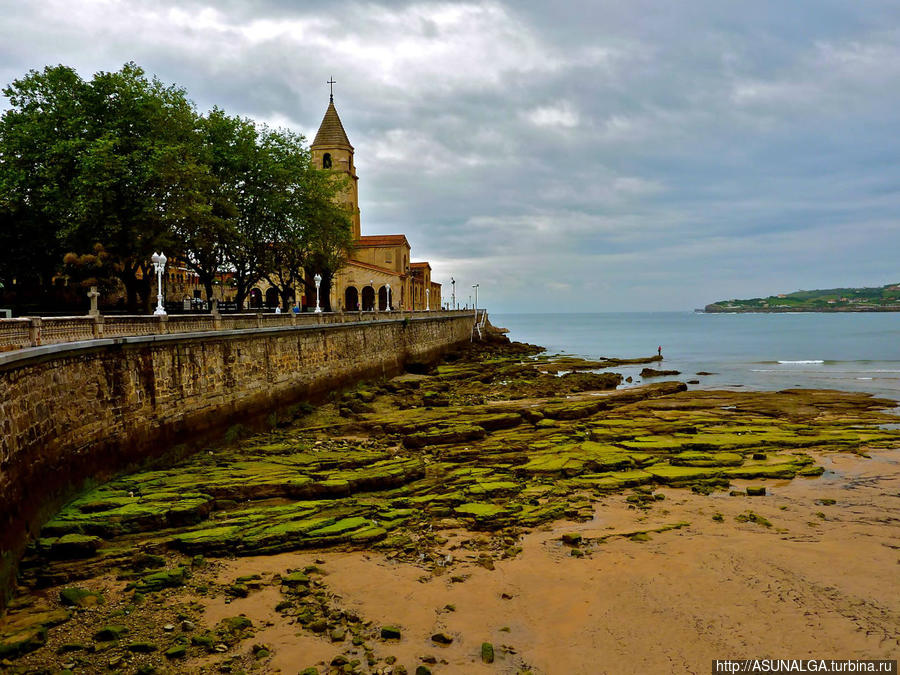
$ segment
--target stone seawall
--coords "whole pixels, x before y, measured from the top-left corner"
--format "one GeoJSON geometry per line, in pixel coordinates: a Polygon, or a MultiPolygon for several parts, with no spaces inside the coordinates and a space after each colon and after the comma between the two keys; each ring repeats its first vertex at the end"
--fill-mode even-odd
{"type": "MultiPolygon", "coordinates": [[[[470,340],[473,322],[472,314],[450,313],[439,316],[312,326],[302,326],[124,338],[39,347],[1,355],[0,364],[0,589],[7,590],[14,578],[15,566],[28,540],[38,532],[41,524],[86,484],[100,482],[123,470],[167,455],[176,446],[219,434],[231,425],[259,418],[277,407],[316,396],[359,379],[396,375],[408,362],[433,360],[454,344],[470,340]]],[[[4,605],[5,592],[0,592],[0,608],[4,605]]]]}

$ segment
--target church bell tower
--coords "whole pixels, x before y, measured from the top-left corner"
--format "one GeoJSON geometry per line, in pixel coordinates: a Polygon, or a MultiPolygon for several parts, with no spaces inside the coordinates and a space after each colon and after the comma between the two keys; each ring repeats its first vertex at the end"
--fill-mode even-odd
{"type": "MultiPolygon", "coordinates": [[[[342,202],[350,206],[351,224],[354,241],[358,241],[360,237],[360,217],[358,201],[358,179],[355,168],[353,147],[350,143],[334,105],[332,90],[328,107],[315,137],[310,147],[312,165],[319,169],[343,173],[349,177],[348,184],[340,198],[342,202]]],[[[334,84],[333,79],[328,82],[330,86],[334,84]]]]}

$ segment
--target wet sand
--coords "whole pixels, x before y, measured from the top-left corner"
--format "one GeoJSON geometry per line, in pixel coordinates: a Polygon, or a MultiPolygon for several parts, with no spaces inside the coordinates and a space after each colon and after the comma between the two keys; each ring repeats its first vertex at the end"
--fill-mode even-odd
{"type": "MultiPolygon", "coordinates": [[[[820,478],[769,482],[769,496],[697,495],[683,490],[663,489],[666,499],[646,513],[628,508],[624,495],[611,496],[596,505],[595,519],[584,523],[557,522],[522,537],[520,556],[497,562],[492,571],[464,558],[452,543],[474,535],[459,531],[446,544],[446,553],[462,559],[448,575],[432,576],[420,568],[370,552],[305,552],[224,561],[218,575],[223,583],[243,574],[282,572],[323,561],[324,580],[337,605],[379,625],[398,624],[404,637],[398,642],[373,644],[377,656],[393,655],[412,672],[425,656],[438,661],[429,667],[436,673],[570,673],[709,672],[711,658],[896,658],[900,652],[900,596],[897,592],[900,552],[900,450],[872,453],[871,459],[843,454],[817,457],[829,470],[820,478]],[[686,520],[690,526],[653,535],[646,543],[615,537],[593,547],[588,555],[577,559],[560,540],[562,533],[577,532],[586,538],[655,527],[686,520]],[[492,642],[497,659],[491,666],[481,663],[481,642],[492,642]],[[771,527],[734,519],[750,510],[770,520],[771,527]],[[454,637],[451,645],[437,645],[429,638],[439,631],[454,637]],[[450,576],[468,575],[464,582],[452,582],[450,576]],[[834,505],[822,506],[821,499],[835,499],[834,505]]],[[[273,609],[281,597],[276,587],[266,587],[242,600],[198,599],[206,606],[205,619],[211,627],[221,618],[243,612],[262,628],[251,642],[269,644],[274,654],[264,671],[293,673],[320,662],[320,670],[339,650],[328,639],[294,627],[273,609]]]]}

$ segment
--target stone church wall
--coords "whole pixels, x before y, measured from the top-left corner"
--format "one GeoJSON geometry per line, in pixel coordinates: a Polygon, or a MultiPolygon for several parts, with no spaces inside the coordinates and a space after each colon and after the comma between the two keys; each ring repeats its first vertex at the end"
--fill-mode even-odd
{"type": "Polygon", "coordinates": [[[468,312],[438,316],[314,326],[301,326],[195,334],[141,336],[105,341],[22,350],[0,362],[0,589],[8,589],[17,562],[28,539],[36,535],[42,523],[84,486],[103,481],[126,469],[188,452],[189,444],[217,438],[231,425],[259,420],[279,406],[315,397],[359,379],[397,375],[407,362],[431,360],[454,344],[470,340],[473,319],[468,312]]]}

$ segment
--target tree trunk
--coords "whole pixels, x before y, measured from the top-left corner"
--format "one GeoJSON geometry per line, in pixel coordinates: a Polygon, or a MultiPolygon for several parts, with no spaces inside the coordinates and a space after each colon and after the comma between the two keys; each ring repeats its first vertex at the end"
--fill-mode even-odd
{"type": "Polygon", "coordinates": [[[137,280],[132,277],[130,278],[124,274],[120,278],[125,286],[126,292],[126,308],[129,313],[133,314],[137,312],[137,280]]]}
{"type": "Polygon", "coordinates": [[[206,275],[201,274],[200,277],[201,284],[203,285],[206,294],[206,298],[211,308],[211,304],[213,299],[213,277],[206,275]]]}
{"type": "MultiPolygon", "coordinates": [[[[137,291],[141,298],[141,307],[144,313],[151,313],[153,307],[152,302],[153,298],[152,293],[153,286],[150,280],[150,273],[148,270],[144,270],[144,275],[142,279],[137,280],[137,291]]],[[[165,283],[165,279],[163,279],[163,283],[165,283]]]]}
{"type": "Polygon", "coordinates": [[[235,277],[235,300],[238,312],[244,310],[244,302],[248,295],[249,289],[249,285],[240,279],[235,277]]]}
{"type": "Polygon", "coordinates": [[[279,294],[281,299],[282,305],[283,310],[290,311],[292,307],[291,296],[293,291],[293,287],[285,285],[284,289],[279,289],[279,294]]]}
{"type": "Polygon", "coordinates": [[[332,283],[331,275],[325,274],[323,277],[320,287],[320,301],[323,311],[329,312],[333,311],[330,303],[332,283]]]}

